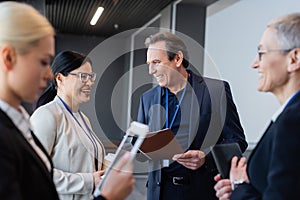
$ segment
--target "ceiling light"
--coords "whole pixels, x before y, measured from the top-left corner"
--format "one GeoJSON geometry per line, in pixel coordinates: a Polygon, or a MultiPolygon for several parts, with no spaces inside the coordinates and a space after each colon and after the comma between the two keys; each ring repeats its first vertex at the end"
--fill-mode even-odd
{"type": "Polygon", "coordinates": [[[98,7],[97,10],[94,15],[91,21],[90,22],[91,25],[95,25],[100,17],[104,10],[104,8],[102,7],[98,7]]]}

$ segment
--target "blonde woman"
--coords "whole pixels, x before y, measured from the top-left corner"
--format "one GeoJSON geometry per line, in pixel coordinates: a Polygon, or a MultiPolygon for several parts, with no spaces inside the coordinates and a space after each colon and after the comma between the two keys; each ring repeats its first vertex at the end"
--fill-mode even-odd
{"type": "Polygon", "coordinates": [[[52,76],[50,65],[52,59],[54,55],[54,30],[46,18],[29,5],[13,2],[1,2],[0,6],[0,110],[0,199],[14,199],[31,200],[35,199],[52,200],[57,200],[58,196],[52,180],[53,174],[52,163],[47,153],[33,133],[29,121],[29,116],[25,109],[20,105],[21,101],[33,102],[37,99],[39,94],[46,88],[47,82],[52,76]]]}
{"type": "MultiPolygon", "coordinates": [[[[0,7],[0,116],[0,200],[10,199],[35,200],[59,200],[53,180],[53,167],[52,162],[42,145],[33,133],[29,120],[29,115],[21,105],[21,101],[32,102],[36,101],[38,97],[47,86],[47,81],[53,77],[50,64],[54,56],[54,30],[47,19],[32,7],[25,4],[13,2],[1,2],[0,7]]],[[[123,199],[132,191],[134,180],[130,172],[125,173],[120,170],[124,167],[128,161],[130,156],[126,154],[119,164],[116,170],[112,170],[102,188],[101,195],[97,199],[101,199],[114,200],[123,199]]]]}

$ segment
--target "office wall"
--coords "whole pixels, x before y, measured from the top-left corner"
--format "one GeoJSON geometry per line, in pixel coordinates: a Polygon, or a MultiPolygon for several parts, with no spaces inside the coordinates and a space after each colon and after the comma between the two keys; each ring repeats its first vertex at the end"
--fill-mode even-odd
{"type": "Polygon", "coordinates": [[[261,93],[256,90],[258,78],[257,70],[250,68],[251,64],[256,55],[257,47],[259,43],[261,35],[267,24],[272,18],[294,12],[300,12],[300,2],[293,0],[242,0],[207,18],[206,25],[206,33],[205,44],[207,52],[219,72],[212,68],[206,61],[204,69],[204,76],[220,77],[230,82],[233,94],[248,141],[253,145],[258,141],[269,122],[271,117],[280,106],[275,96],[269,93],[261,93]]]}
{"type": "Polygon", "coordinates": [[[87,54],[94,48],[104,40],[107,39],[102,37],[88,36],[83,35],[67,34],[57,33],[55,39],[55,47],[56,53],[58,53],[63,50],[70,50],[77,51],[82,53],[87,54]]]}

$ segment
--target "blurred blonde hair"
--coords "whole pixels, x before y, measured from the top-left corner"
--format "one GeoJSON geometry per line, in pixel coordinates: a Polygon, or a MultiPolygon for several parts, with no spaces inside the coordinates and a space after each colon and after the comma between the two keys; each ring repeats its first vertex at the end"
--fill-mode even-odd
{"type": "Polygon", "coordinates": [[[31,6],[23,3],[11,2],[2,2],[0,5],[0,47],[4,45],[10,45],[14,48],[17,53],[21,54],[25,54],[33,47],[37,44],[40,39],[46,36],[55,34],[54,29],[48,20],[34,8],[31,6]]]}

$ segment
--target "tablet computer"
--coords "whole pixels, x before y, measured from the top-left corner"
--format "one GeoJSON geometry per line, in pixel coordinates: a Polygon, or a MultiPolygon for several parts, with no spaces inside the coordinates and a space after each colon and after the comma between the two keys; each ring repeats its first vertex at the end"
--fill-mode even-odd
{"type": "Polygon", "coordinates": [[[222,178],[229,178],[229,174],[231,165],[231,161],[234,156],[236,156],[240,158],[242,157],[242,153],[238,144],[236,143],[229,143],[227,144],[217,144],[211,147],[211,149],[212,155],[218,170],[221,175],[222,178]]]}

